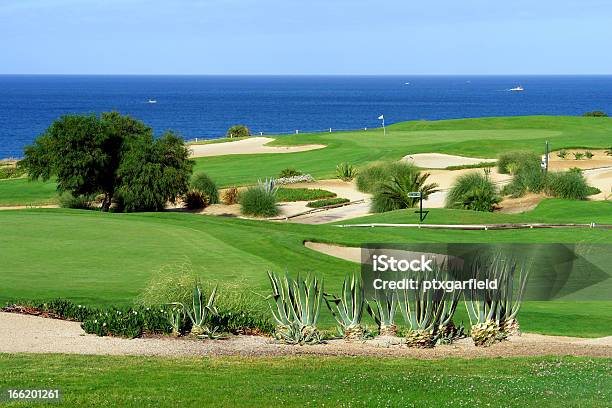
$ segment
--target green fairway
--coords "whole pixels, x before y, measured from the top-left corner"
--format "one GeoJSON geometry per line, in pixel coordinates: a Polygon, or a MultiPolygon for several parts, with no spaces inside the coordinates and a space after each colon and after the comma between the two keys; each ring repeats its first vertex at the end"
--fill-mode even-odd
{"type": "Polygon", "coordinates": [[[335,165],[345,161],[358,165],[381,159],[397,160],[408,154],[435,152],[492,159],[501,153],[511,150],[528,150],[539,152],[543,150],[545,141],[549,141],[553,149],[576,147],[604,148],[609,147],[612,128],[612,118],[555,117],[508,117],[502,118],[464,119],[458,120],[404,122],[389,126],[385,138],[381,129],[337,133],[302,134],[277,137],[271,145],[325,144],[327,148],[292,154],[267,154],[209,157],[197,159],[196,171],[204,170],[218,183],[223,186],[248,184],[262,178],[276,176],[283,168],[291,167],[319,178],[335,177],[335,165]]]}
{"type": "Polygon", "coordinates": [[[36,205],[53,204],[57,203],[58,195],[56,189],[56,185],[54,181],[46,181],[48,182],[36,181],[32,182],[25,178],[14,179],[0,180],[0,206],[12,206],[21,205],[19,206],[36,205]]]}
{"type": "MultiPolygon", "coordinates": [[[[56,297],[63,297],[90,305],[129,304],[160,267],[189,260],[203,279],[237,283],[260,293],[267,290],[266,270],[312,273],[325,277],[326,290],[337,291],[345,274],[359,269],[358,265],[309,250],[302,245],[307,240],[358,246],[366,242],[394,243],[419,242],[516,242],[612,242],[610,231],[587,229],[487,231],[443,231],[394,228],[376,229],[353,229],[322,225],[317,226],[255,221],[177,213],[109,214],[94,211],[59,210],[25,210],[0,212],[0,245],[3,249],[3,261],[0,276],[0,300],[29,299],[46,300],[56,297]]],[[[546,302],[533,311],[537,318],[530,320],[531,306],[528,302],[521,313],[525,330],[591,337],[612,334],[612,310],[607,302],[569,302],[563,307],[558,307],[557,302],[546,302]],[[566,313],[581,317],[568,325],[562,326],[566,313]]],[[[323,318],[325,324],[331,324],[331,317],[326,314],[323,318]]]]}
{"type": "Polygon", "coordinates": [[[607,407],[612,397],[612,359],[563,358],[461,359],[427,360],[332,357],[228,358],[180,358],[116,357],[61,355],[0,355],[0,387],[25,388],[60,388],[63,393],[63,406],[85,407],[98,406],[158,407],[197,406],[232,407],[237,405],[237,393],[242,407],[281,406],[285,407],[328,406],[365,407],[374,406],[423,407],[459,406],[544,407],[571,406],[590,407],[607,407]]]}

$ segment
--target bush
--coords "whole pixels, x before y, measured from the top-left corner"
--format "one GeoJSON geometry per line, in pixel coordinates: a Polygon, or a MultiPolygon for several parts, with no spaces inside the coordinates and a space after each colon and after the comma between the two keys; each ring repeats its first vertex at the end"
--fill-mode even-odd
{"type": "Polygon", "coordinates": [[[303,173],[293,168],[284,168],[279,174],[279,178],[288,178],[292,177],[301,176],[303,173]]]}
{"type": "Polygon", "coordinates": [[[536,153],[516,151],[517,152],[510,152],[500,155],[497,164],[498,172],[502,174],[513,174],[521,168],[524,167],[540,167],[540,157],[536,153]]]}
{"type": "Polygon", "coordinates": [[[609,148],[605,150],[605,154],[609,156],[612,156],[612,147],[609,148]]]}
{"type": "Polygon", "coordinates": [[[87,196],[83,196],[83,195],[75,197],[71,193],[67,192],[60,195],[59,200],[60,207],[64,208],[79,209],[86,209],[88,210],[93,208],[91,203],[95,197],[87,196]]]}
{"type": "Polygon", "coordinates": [[[563,149],[558,152],[557,151],[557,156],[562,159],[565,159],[567,157],[568,153],[565,149],[563,149]]]}
{"type": "Polygon", "coordinates": [[[194,174],[191,180],[191,186],[193,190],[197,190],[203,193],[208,196],[208,200],[209,204],[215,204],[219,203],[219,196],[217,187],[213,180],[206,174],[202,172],[197,172],[199,173],[194,174]]]}
{"type": "Polygon", "coordinates": [[[343,162],[336,166],[336,178],[340,179],[344,181],[352,181],[356,175],[357,171],[352,164],[347,162],[343,162]]]}
{"type": "Polygon", "coordinates": [[[308,201],[327,198],[331,198],[336,196],[336,194],[332,192],[326,190],[320,189],[296,188],[278,188],[277,193],[277,201],[282,202],[304,201],[308,201]]]}
{"type": "Polygon", "coordinates": [[[410,163],[393,161],[395,162],[379,162],[373,163],[358,172],[356,179],[357,187],[359,191],[369,193],[374,193],[382,183],[390,182],[394,178],[398,179],[404,176],[412,175],[416,172],[418,172],[418,168],[410,163]]]}
{"type": "Polygon", "coordinates": [[[587,159],[592,159],[594,156],[594,154],[590,151],[586,151],[584,154],[587,159]]]}
{"type": "Polygon", "coordinates": [[[20,166],[10,163],[0,161],[0,179],[9,179],[18,178],[22,177],[26,175],[25,169],[20,166]]]}
{"type": "Polygon", "coordinates": [[[438,184],[425,184],[426,180],[430,174],[428,173],[422,173],[417,170],[413,170],[413,172],[408,174],[404,174],[394,177],[390,181],[380,184],[375,191],[371,207],[372,211],[378,213],[414,207],[421,199],[407,196],[411,192],[421,192],[423,200],[427,199],[429,195],[437,191],[438,184]]]}
{"type": "Polygon", "coordinates": [[[498,195],[496,187],[487,175],[474,172],[462,175],[455,181],[448,194],[446,200],[446,208],[465,209],[479,211],[493,211],[496,205],[501,201],[501,197],[498,195]]]}
{"type": "Polygon", "coordinates": [[[584,113],[583,117],[608,117],[608,116],[605,112],[601,111],[591,111],[593,112],[588,112],[584,113]]]}
{"type": "Polygon", "coordinates": [[[555,172],[548,175],[546,190],[548,194],[552,196],[566,199],[585,200],[589,194],[589,187],[585,178],[579,169],[571,169],[564,172],[555,172]]]}
{"type": "Polygon", "coordinates": [[[241,205],[241,210],[242,214],[247,215],[261,217],[272,217],[278,215],[279,211],[277,205],[277,190],[274,186],[270,186],[271,183],[263,183],[260,181],[256,186],[252,186],[243,191],[239,195],[239,201],[241,205]]]}
{"type": "Polygon", "coordinates": [[[502,193],[514,197],[520,197],[528,192],[539,193],[544,189],[546,181],[546,176],[542,169],[539,161],[532,160],[524,161],[513,170],[513,177],[511,182],[503,188],[502,193]]]}
{"type": "Polygon", "coordinates": [[[247,137],[251,135],[251,133],[248,127],[244,125],[234,125],[227,130],[226,136],[229,138],[243,137],[247,137]]]}
{"type": "Polygon", "coordinates": [[[230,187],[223,192],[223,202],[228,205],[232,205],[238,203],[238,188],[236,187],[230,187]]]}
{"type": "Polygon", "coordinates": [[[326,199],[309,202],[306,207],[313,208],[319,208],[328,206],[333,205],[346,203],[351,201],[350,200],[345,198],[328,198],[330,199],[326,199]]]}
{"type": "Polygon", "coordinates": [[[202,209],[208,206],[209,200],[208,195],[198,190],[190,189],[185,195],[183,199],[186,208],[190,210],[195,210],[202,209]]]}
{"type": "Polygon", "coordinates": [[[573,153],[575,160],[582,160],[580,159],[584,158],[585,154],[581,152],[575,152],[573,153]]]}

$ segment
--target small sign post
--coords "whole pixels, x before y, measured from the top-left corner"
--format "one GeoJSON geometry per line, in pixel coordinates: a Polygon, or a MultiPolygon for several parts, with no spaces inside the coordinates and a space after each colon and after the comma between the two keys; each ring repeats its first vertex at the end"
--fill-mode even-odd
{"type": "Polygon", "coordinates": [[[421,192],[409,192],[408,195],[409,198],[419,198],[419,210],[414,212],[419,214],[419,218],[421,224],[422,223],[426,217],[429,211],[423,211],[423,198],[421,192]]]}

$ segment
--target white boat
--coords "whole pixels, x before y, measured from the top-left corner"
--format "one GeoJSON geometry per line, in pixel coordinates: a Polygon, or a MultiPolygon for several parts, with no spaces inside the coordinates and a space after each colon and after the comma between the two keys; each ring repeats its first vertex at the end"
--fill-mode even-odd
{"type": "Polygon", "coordinates": [[[519,85],[520,86],[518,86],[514,88],[509,89],[509,91],[514,92],[520,92],[524,91],[524,88],[523,87],[519,85]]]}
{"type": "Polygon", "coordinates": [[[153,99],[149,99],[148,102],[149,104],[153,104],[157,103],[157,100],[153,99]]]}

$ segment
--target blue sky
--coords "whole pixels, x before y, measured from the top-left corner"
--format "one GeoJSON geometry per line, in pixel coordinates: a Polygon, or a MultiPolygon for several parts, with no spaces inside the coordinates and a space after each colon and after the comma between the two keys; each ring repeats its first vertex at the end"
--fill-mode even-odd
{"type": "Polygon", "coordinates": [[[98,0],[0,0],[0,73],[129,74],[612,74],[612,53],[608,47],[612,35],[612,3],[608,0],[519,0],[505,1],[483,0],[300,0],[98,0]]]}

